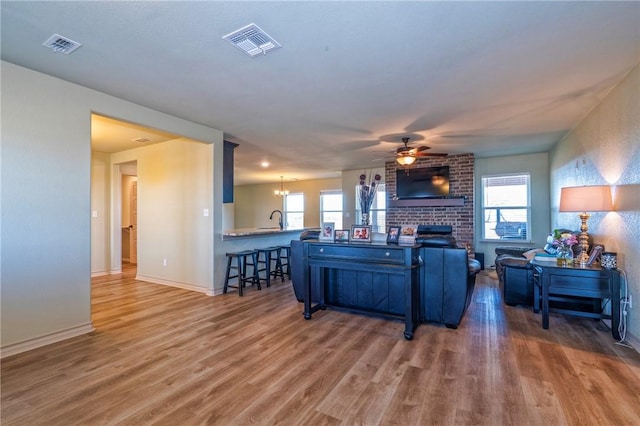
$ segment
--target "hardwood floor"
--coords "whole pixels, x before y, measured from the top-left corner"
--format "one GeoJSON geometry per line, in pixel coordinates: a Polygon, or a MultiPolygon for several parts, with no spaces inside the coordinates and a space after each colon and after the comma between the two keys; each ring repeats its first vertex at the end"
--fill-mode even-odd
{"type": "Polygon", "coordinates": [[[539,316],[524,308],[504,307],[494,280],[480,276],[471,306],[457,331],[430,324],[420,325],[412,342],[402,339],[403,323],[328,310],[316,313],[311,321],[305,321],[288,282],[258,291],[250,288],[242,299],[235,292],[214,298],[175,288],[135,281],[130,271],[121,275],[94,278],[91,304],[96,332],[7,358],[1,363],[2,425],[109,425],[292,424],[499,425],[607,425],[640,424],[640,354],[616,344],[600,322],[552,314],[550,330],[542,330],[539,316]]]}

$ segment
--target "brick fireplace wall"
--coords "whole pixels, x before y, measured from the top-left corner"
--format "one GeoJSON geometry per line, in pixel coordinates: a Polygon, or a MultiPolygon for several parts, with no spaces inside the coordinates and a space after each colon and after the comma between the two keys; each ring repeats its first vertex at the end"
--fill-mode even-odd
{"type": "Polygon", "coordinates": [[[450,225],[453,229],[453,235],[461,248],[469,244],[472,248],[474,244],[474,154],[462,154],[445,157],[429,157],[419,158],[410,168],[416,168],[449,165],[450,171],[450,194],[452,198],[458,198],[458,202],[463,205],[441,205],[448,204],[446,200],[425,200],[422,204],[419,200],[412,203],[421,205],[407,206],[394,206],[393,198],[396,192],[396,176],[397,162],[389,162],[385,163],[385,179],[387,198],[386,222],[388,226],[417,225],[421,224],[442,225],[450,225]]]}

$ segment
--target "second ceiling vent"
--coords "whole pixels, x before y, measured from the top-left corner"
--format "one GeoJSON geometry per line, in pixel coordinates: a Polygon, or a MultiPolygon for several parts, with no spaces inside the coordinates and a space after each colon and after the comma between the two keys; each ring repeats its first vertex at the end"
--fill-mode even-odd
{"type": "Polygon", "coordinates": [[[225,40],[234,45],[249,55],[253,57],[259,54],[265,54],[269,51],[281,47],[281,45],[255,24],[252,23],[248,25],[230,33],[222,37],[225,40]]]}

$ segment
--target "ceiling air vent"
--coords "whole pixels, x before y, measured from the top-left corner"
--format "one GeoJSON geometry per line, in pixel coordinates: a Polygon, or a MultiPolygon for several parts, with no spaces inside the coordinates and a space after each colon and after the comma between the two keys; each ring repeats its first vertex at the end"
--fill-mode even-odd
{"type": "Polygon", "coordinates": [[[54,34],[47,40],[42,45],[51,49],[57,53],[62,53],[68,55],[74,51],[81,46],[81,44],[62,36],[58,34],[54,34]]]}
{"type": "Polygon", "coordinates": [[[261,53],[264,54],[273,49],[281,47],[281,45],[255,24],[252,23],[222,37],[222,38],[240,49],[249,55],[253,57],[261,53]]]}

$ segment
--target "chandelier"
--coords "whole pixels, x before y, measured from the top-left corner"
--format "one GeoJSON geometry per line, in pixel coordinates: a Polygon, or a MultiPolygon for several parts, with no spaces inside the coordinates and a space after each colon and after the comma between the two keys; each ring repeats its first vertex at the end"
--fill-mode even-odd
{"type": "Polygon", "coordinates": [[[281,180],[280,189],[278,190],[279,189],[274,190],[275,197],[276,196],[286,197],[289,193],[289,191],[288,190],[284,190],[283,183],[283,176],[281,176],[280,179],[281,180]]]}

